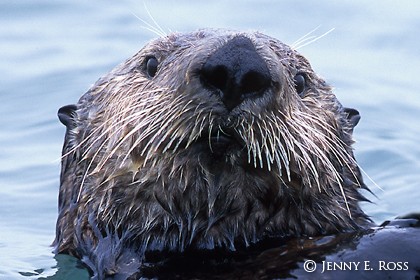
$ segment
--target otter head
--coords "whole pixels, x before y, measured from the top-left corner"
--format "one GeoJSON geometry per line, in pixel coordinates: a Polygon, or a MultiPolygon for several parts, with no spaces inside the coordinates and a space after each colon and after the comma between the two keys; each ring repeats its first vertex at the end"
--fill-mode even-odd
{"type": "Polygon", "coordinates": [[[307,60],[293,49],[277,40],[260,33],[245,33],[217,30],[203,30],[194,33],[169,35],[151,42],[139,52],[101,79],[81,98],[76,106],[65,106],[59,112],[60,120],[68,127],[63,152],[60,197],[60,213],[57,225],[57,250],[74,252],[81,243],[97,244],[98,235],[128,236],[130,244],[149,250],[226,247],[232,249],[239,243],[248,244],[270,236],[316,235],[356,229],[366,224],[368,219],[357,204],[363,198],[357,190],[365,187],[352,151],[352,132],[360,117],[356,110],[343,107],[332,92],[331,87],[314,72],[307,60]]]}

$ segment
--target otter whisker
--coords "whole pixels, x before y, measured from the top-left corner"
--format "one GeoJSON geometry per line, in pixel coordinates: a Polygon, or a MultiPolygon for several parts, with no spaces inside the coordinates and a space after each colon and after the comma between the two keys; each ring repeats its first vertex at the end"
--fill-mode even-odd
{"type": "Polygon", "coordinates": [[[175,152],[177,151],[179,146],[182,142],[182,141],[185,137],[185,134],[182,133],[182,128],[183,127],[179,126],[175,128],[174,127],[173,133],[170,137],[168,142],[164,148],[163,147],[162,153],[166,153],[169,149],[171,149],[173,143],[177,140],[178,140],[177,144],[172,148],[174,153],[175,152]],[[177,135],[180,134],[182,135],[177,135]]]}
{"type": "Polygon", "coordinates": [[[144,7],[149,17],[152,21],[153,25],[145,20],[144,20],[135,14],[133,12],[132,14],[139,20],[144,24],[147,26],[142,26],[142,28],[144,28],[161,37],[165,37],[167,35],[166,33],[155,20],[153,16],[151,14],[145,3],[144,2],[144,7]]]}
{"type": "Polygon", "coordinates": [[[202,116],[203,112],[203,110],[202,110],[197,113],[196,122],[195,121],[194,126],[191,130],[191,134],[189,135],[187,143],[185,148],[187,148],[198,139],[201,135],[203,131],[205,126],[205,122],[207,119],[207,117],[206,116],[202,116]]]}
{"type": "Polygon", "coordinates": [[[292,48],[296,50],[306,46],[318,40],[332,32],[335,28],[333,28],[322,34],[318,36],[312,36],[306,37],[318,29],[318,26],[317,28],[310,32],[306,34],[300,39],[296,42],[291,45],[292,48]]]}
{"type": "Polygon", "coordinates": [[[261,146],[258,142],[256,146],[257,150],[257,153],[260,165],[261,168],[265,167],[263,165],[262,152],[266,147],[266,134],[262,129],[260,123],[261,122],[256,122],[259,132],[258,130],[259,135],[261,135],[261,146]]]}
{"type": "Polygon", "coordinates": [[[93,162],[93,160],[91,160],[88,165],[85,172],[82,177],[82,179],[80,185],[77,187],[79,188],[77,197],[76,202],[79,202],[81,197],[82,192],[84,184],[85,181],[88,175],[90,169],[93,162]]]}

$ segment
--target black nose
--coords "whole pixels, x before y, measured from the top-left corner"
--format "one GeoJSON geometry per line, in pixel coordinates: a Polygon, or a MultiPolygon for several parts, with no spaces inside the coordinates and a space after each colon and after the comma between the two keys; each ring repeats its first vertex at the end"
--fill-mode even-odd
{"type": "Polygon", "coordinates": [[[209,57],[202,67],[200,73],[201,83],[209,89],[219,93],[223,102],[228,109],[231,110],[240,104],[243,100],[260,95],[271,85],[271,75],[265,62],[257,52],[253,43],[249,38],[242,36],[237,36],[229,41],[214,52],[209,57]]]}

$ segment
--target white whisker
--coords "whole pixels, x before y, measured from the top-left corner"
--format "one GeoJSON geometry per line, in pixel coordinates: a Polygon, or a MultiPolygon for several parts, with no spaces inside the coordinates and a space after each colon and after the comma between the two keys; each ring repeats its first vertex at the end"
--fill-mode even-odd
{"type": "Polygon", "coordinates": [[[291,48],[297,50],[315,42],[332,32],[335,28],[333,28],[322,34],[318,36],[314,36],[306,37],[318,29],[318,26],[317,28],[308,33],[302,38],[300,39],[296,42],[291,45],[291,48]]]}

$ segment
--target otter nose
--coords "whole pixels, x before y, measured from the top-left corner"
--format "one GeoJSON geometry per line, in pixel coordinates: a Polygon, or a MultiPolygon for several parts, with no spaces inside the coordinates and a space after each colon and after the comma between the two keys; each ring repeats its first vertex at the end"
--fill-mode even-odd
{"type": "Polygon", "coordinates": [[[201,83],[207,88],[220,94],[222,101],[228,110],[231,110],[240,104],[243,100],[261,95],[271,84],[271,75],[265,62],[257,52],[253,43],[249,38],[242,36],[237,36],[219,48],[212,54],[209,57],[202,67],[200,74],[201,83]]]}

